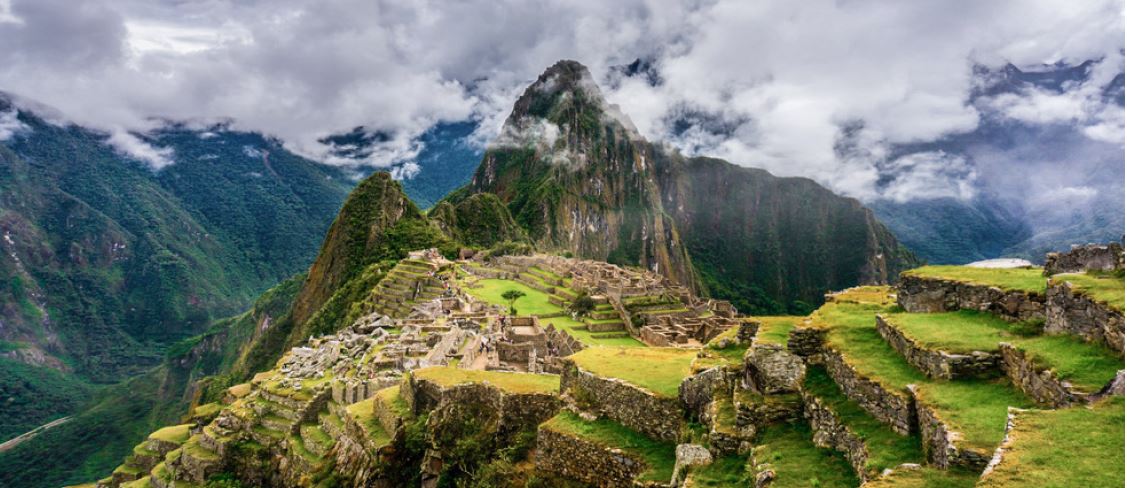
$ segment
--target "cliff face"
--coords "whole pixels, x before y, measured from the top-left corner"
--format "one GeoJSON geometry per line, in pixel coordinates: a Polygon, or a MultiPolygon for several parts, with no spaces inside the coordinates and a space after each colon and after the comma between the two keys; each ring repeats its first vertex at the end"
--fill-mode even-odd
{"type": "Polygon", "coordinates": [[[407,198],[398,182],[394,181],[388,173],[378,171],[366,179],[350,194],[324,239],[321,250],[309,271],[307,279],[294,304],[293,317],[295,323],[302,324],[325,303],[334,291],[369,264],[378,261],[386,252],[388,233],[402,220],[410,220],[425,223],[425,218],[414,204],[407,198]]]}
{"type": "Polygon", "coordinates": [[[824,291],[861,284],[887,283],[916,261],[872,214],[855,200],[837,196],[809,179],[777,178],[762,170],[736,166],[718,159],[685,157],[644,140],[618,108],[605,102],[586,68],[574,61],[561,61],[547,70],[521,95],[497,140],[489,147],[467,191],[494,193],[506,203],[517,221],[540,248],[570,251],[582,257],[647,267],[700,291],[733,301],[743,311],[764,313],[801,312],[822,301],[824,291]]]}
{"type": "Polygon", "coordinates": [[[677,229],[662,206],[655,164],[664,155],[640,137],[626,118],[617,115],[617,108],[606,104],[584,66],[564,60],[546,71],[518,100],[500,136],[487,151],[469,187],[471,193],[491,192],[506,202],[517,223],[524,227],[539,248],[571,251],[580,256],[622,264],[639,265],[674,278],[699,291],[700,283],[677,229]]]}

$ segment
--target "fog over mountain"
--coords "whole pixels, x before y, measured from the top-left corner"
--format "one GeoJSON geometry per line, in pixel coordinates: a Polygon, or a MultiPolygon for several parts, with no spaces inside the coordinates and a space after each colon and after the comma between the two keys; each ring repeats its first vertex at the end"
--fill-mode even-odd
{"type": "MultiPolygon", "coordinates": [[[[396,167],[399,179],[427,178],[427,164],[442,174],[448,159],[434,156],[435,146],[448,147],[441,133],[479,147],[498,133],[509,100],[546,65],[566,57],[589,65],[609,100],[631,116],[642,136],[665,141],[689,155],[711,155],[785,176],[808,176],[836,191],[869,202],[897,233],[907,233],[904,214],[921,205],[974,210],[943,216],[956,223],[972,215],[1003,215],[1016,231],[998,237],[992,246],[1021,254],[1080,237],[1102,240],[1122,235],[1123,165],[1123,2],[915,2],[895,5],[865,2],[541,2],[408,3],[337,0],[311,6],[295,1],[90,1],[78,6],[58,0],[3,0],[0,13],[0,90],[55,108],[60,119],[107,131],[115,148],[157,168],[177,163],[177,154],[136,137],[172,119],[202,125],[229,120],[232,128],[275,136],[294,152],[325,163],[360,168],[396,167]],[[469,137],[441,128],[461,123],[476,127],[469,137]]],[[[983,250],[929,249],[932,239],[913,247],[932,260],[951,261],[983,250]]],[[[16,119],[0,114],[0,138],[11,137],[16,119]]],[[[432,183],[431,202],[448,189],[432,183]]]]}

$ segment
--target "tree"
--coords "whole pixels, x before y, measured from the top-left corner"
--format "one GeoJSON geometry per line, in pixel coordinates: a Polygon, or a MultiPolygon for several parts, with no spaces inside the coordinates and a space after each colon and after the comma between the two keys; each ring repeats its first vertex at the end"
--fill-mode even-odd
{"type": "Polygon", "coordinates": [[[500,296],[505,300],[509,302],[510,315],[516,315],[516,310],[514,307],[515,301],[527,295],[523,292],[518,290],[507,290],[500,296]]]}
{"type": "Polygon", "coordinates": [[[588,315],[595,309],[596,305],[595,301],[586,291],[579,293],[579,295],[569,306],[570,311],[577,317],[583,317],[588,315]]]}

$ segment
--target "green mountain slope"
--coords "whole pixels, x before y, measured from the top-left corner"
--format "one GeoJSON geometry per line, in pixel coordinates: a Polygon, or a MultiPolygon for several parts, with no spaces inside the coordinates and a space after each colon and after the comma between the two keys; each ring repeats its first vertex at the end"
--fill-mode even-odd
{"type": "Polygon", "coordinates": [[[586,68],[574,61],[561,61],[547,70],[520,96],[499,137],[487,150],[471,184],[449,197],[454,201],[474,193],[496,193],[539,248],[571,251],[583,257],[645,267],[718,297],[732,300],[741,310],[754,313],[803,312],[822,302],[825,291],[865,283],[887,283],[916,260],[874,216],[855,200],[838,196],[808,179],[776,178],[767,172],[708,158],[689,158],[644,140],[615,106],[606,104],[586,68]]]}

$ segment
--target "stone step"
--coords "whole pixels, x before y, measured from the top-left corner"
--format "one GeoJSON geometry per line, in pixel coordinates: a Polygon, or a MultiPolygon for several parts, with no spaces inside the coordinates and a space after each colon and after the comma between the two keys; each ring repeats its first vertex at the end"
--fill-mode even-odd
{"type": "Polygon", "coordinates": [[[270,414],[259,417],[259,424],[272,430],[284,432],[290,431],[294,421],[275,415],[270,414]]]}
{"type": "Polygon", "coordinates": [[[291,455],[287,457],[296,464],[299,472],[315,472],[323,460],[320,456],[311,451],[300,436],[292,435],[288,437],[288,449],[291,455]]]}
{"type": "Polygon", "coordinates": [[[321,413],[318,417],[319,422],[318,424],[324,432],[333,438],[338,438],[344,435],[344,422],[332,411],[332,407],[327,411],[321,413]]]}
{"type": "Polygon", "coordinates": [[[319,457],[324,457],[329,451],[335,443],[329,435],[316,424],[307,424],[301,426],[299,432],[305,447],[312,453],[319,457]]]}
{"type": "Polygon", "coordinates": [[[272,414],[285,418],[291,421],[297,421],[300,417],[300,413],[296,409],[285,404],[274,401],[264,397],[261,397],[256,399],[251,403],[253,411],[260,416],[264,416],[272,414]]]}
{"type": "Polygon", "coordinates": [[[266,446],[277,444],[286,438],[287,433],[283,431],[273,429],[264,425],[255,425],[250,430],[250,436],[259,444],[266,446]]]}

